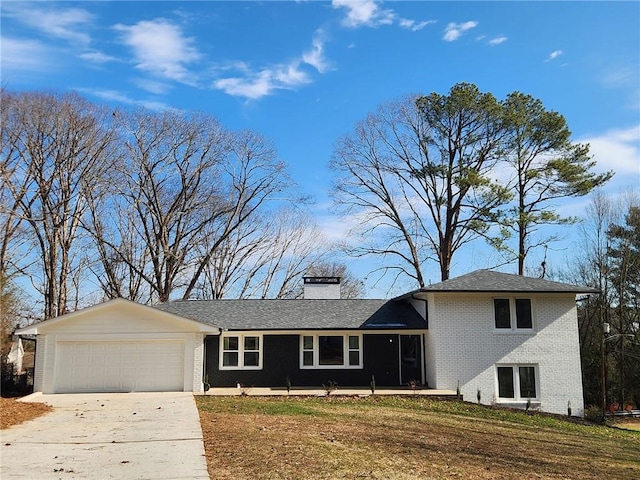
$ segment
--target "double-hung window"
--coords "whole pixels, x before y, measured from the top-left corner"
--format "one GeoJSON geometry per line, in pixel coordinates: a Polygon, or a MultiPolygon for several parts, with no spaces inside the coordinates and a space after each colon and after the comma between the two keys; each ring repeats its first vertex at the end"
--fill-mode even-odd
{"type": "Polygon", "coordinates": [[[221,352],[220,359],[220,370],[230,369],[262,369],[262,352],[261,348],[262,342],[262,337],[255,335],[222,335],[220,342],[220,348],[221,352]]]}
{"type": "Polygon", "coordinates": [[[329,334],[325,335],[313,334],[309,335],[301,335],[301,348],[300,367],[304,369],[315,368],[362,368],[362,335],[340,334],[329,334]]]}
{"type": "Polygon", "coordinates": [[[494,298],[494,326],[497,331],[529,331],[533,330],[533,324],[532,303],[530,298],[494,298]]]}
{"type": "Polygon", "coordinates": [[[498,390],[498,401],[516,401],[537,400],[539,396],[537,374],[537,365],[497,365],[496,369],[498,390]]]}

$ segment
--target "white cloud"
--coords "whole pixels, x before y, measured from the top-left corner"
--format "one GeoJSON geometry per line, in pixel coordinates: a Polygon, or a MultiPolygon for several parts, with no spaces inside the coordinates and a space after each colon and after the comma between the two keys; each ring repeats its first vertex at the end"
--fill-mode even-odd
{"type": "Polygon", "coordinates": [[[258,99],[271,94],[276,90],[290,89],[307,84],[312,81],[308,73],[301,69],[302,63],[313,67],[320,73],[324,73],[330,69],[330,63],[324,53],[324,33],[323,29],[317,29],[312,39],[312,48],[302,53],[302,55],[286,64],[277,64],[258,69],[251,68],[246,62],[240,61],[230,62],[226,64],[212,66],[211,73],[217,78],[212,84],[214,88],[221,90],[229,95],[253,99],[258,99]]]}
{"type": "Polygon", "coordinates": [[[130,26],[119,24],[112,27],[117,31],[122,33],[122,41],[133,49],[137,68],[165,78],[191,85],[195,84],[195,77],[187,70],[187,65],[200,59],[201,55],[193,45],[193,39],[185,36],[179,27],[162,19],[157,19],[152,21],[142,21],[130,26]]]}
{"type": "Polygon", "coordinates": [[[141,106],[153,110],[160,111],[172,108],[165,103],[152,100],[140,100],[134,99],[119,91],[107,89],[97,89],[77,88],[79,92],[94,96],[107,101],[121,103],[127,105],[141,106]]]}
{"type": "Polygon", "coordinates": [[[564,53],[563,52],[562,50],[556,50],[552,52],[551,52],[546,60],[547,62],[553,60],[557,58],[564,53]]]}
{"type": "Polygon", "coordinates": [[[80,58],[87,61],[92,63],[96,63],[100,64],[114,61],[118,60],[114,57],[99,51],[89,51],[79,55],[80,58]]]}
{"type": "Polygon", "coordinates": [[[242,64],[242,77],[235,77],[221,78],[213,82],[213,86],[217,89],[221,90],[230,95],[242,97],[250,99],[257,99],[270,94],[277,89],[288,89],[311,82],[307,74],[299,69],[299,63],[294,62],[288,65],[283,65],[263,69],[257,72],[253,72],[247,69],[246,65],[242,64]]]}
{"type": "Polygon", "coordinates": [[[614,88],[632,86],[637,85],[638,73],[638,69],[630,66],[624,66],[619,68],[612,68],[607,70],[605,74],[601,78],[601,82],[605,87],[614,88]]]}
{"type": "Polygon", "coordinates": [[[625,65],[626,66],[607,67],[606,72],[599,77],[600,82],[605,88],[614,89],[620,89],[626,92],[625,94],[628,99],[626,107],[635,110],[640,110],[640,82],[638,78],[638,72],[640,71],[637,66],[625,65]]]}
{"type": "Polygon", "coordinates": [[[49,71],[57,66],[54,56],[48,47],[38,41],[17,39],[8,37],[1,37],[0,42],[2,46],[1,65],[3,81],[11,80],[11,75],[22,71],[41,72],[49,71]]]}
{"type": "Polygon", "coordinates": [[[590,143],[590,151],[597,163],[597,171],[603,171],[614,170],[616,173],[617,180],[634,178],[636,186],[640,180],[640,123],[638,125],[624,129],[615,129],[607,131],[600,135],[579,139],[580,143],[590,143]]]}
{"type": "Polygon", "coordinates": [[[167,93],[171,89],[171,85],[167,83],[145,78],[133,79],[133,83],[139,87],[151,93],[161,95],[167,93]]]}
{"type": "Polygon", "coordinates": [[[387,25],[392,24],[395,16],[392,10],[381,10],[375,0],[332,0],[332,4],[333,8],[343,8],[347,9],[347,15],[343,20],[344,25],[351,28],[357,28],[363,26],[375,27],[381,25],[387,25]]]}
{"type": "Polygon", "coordinates": [[[23,3],[13,2],[5,2],[3,9],[3,15],[17,20],[22,23],[50,36],[62,39],[85,48],[90,44],[91,39],[88,33],[81,30],[86,27],[92,22],[93,17],[88,11],[78,8],[74,8],[59,10],[47,7],[43,8],[36,7],[31,3],[27,5],[23,3]]]}
{"type": "Polygon", "coordinates": [[[493,46],[501,44],[507,41],[508,38],[505,36],[502,36],[494,38],[488,41],[489,45],[493,46]]]}
{"type": "Polygon", "coordinates": [[[312,66],[320,73],[325,73],[329,68],[329,63],[324,54],[324,43],[322,38],[323,34],[322,30],[317,30],[312,40],[312,48],[310,51],[304,52],[302,58],[305,63],[312,66]]]}
{"type": "Polygon", "coordinates": [[[273,77],[281,86],[283,88],[293,87],[298,85],[307,83],[310,81],[306,73],[299,69],[299,63],[291,63],[291,64],[281,67],[276,68],[270,71],[273,77]]]}
{"type": "Polygon", "coordinates": [[[471,29],[476,27],[479,23],[476,21],[470,21],[458,24],[456,23],[449,23],[445,28],[444,32],[443,40],[451,42],[456,40],[465,32],[471,29]]]}
{"type": "Polygon", "coordinates": [[[436,20],[420,21],[400,17],[391,9],[383,9],[379,7],[381,3],[376,0],[332,0],[332,7],[335,9],[346,9],[346,16],[342,21],[343,25],[350,28],[357,28],[365,26],[374,28],[383,25],[391,25],[395,23],[402,28],[417,31],[432,23],[436,23],[436,20]]]}
{"type": "Polygon", "coordinates": [[[437,20],[432,20],[417,22],[414,20],[409,19],[399,18],[398,23],[400,27],[414,31],[420,30],[426,26],[432,24],[437,23],[437,20]]]}

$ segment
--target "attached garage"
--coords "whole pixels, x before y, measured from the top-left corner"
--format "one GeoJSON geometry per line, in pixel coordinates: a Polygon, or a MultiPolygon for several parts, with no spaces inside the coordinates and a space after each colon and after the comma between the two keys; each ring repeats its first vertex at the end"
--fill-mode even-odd
{"type": "Polygon", "coordinates": [[[183,341],[149,341],[145,342],[131,341],[89,342],[66,341],[58,343],[56,373],[54,390],[61,393],[74,392],[182,391],[184,387],[184,364],[185,350],[183,341]]]}
{"type": "Polygon", "coordinates": [[[161,391],[202,391],[204,335],[219,334],[218,328],[121,299],[117,299],[21,329],[17,334],[37,334],[34,390],[49,393],[125,392],[161,391]]]}

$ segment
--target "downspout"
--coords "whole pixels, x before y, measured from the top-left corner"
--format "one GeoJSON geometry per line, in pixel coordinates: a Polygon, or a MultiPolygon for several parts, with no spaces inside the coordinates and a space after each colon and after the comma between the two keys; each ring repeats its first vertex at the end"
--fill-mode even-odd
{"type": "MultiPolygon", "coordinates": [[[[211,386],[211,381],[209,377],[209,374],[207,366],[207,341],[208,337],[214,335],[205,335],[203,341],[203,377],[202,381],[204,389],[205,395],[208,389],[206,385],[211,386]]],[[[223,329],[219,327],[218,328],[217,336],[219,337],[221,334],[223,329]]]]}
{"type": "MultiPolygon", "coordinates": [[[[423,386],[426,382],[426,370],[427,366],[426,361],[426,350],[425,346],[426,340],[424,333],[420,335],[421,355],[422,362],[421,363],[421,380],[423,386]]],[[[426,329],[428,330],[429,325],[428,318],[428,301],[425,299],[416,297],[414,293],[411,295],[412,300],[420,301],[424,302],[424,310],[425,314],[424,316],[426,329]]]]}

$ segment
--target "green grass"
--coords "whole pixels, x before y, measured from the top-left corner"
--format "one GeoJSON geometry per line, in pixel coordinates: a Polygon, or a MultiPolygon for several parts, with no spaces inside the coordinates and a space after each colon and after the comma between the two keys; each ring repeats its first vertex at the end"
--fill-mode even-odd
{"type": "Polygon", "coordinates": [[[316,408],[313,408],[313,402],[306,398],[293,400],[287,397],[276,397],[267,399],[262,397],[242,396],[235,396],[231,397],[196,397],[198,400],[198,406],[201,411],[213,413],[238,414],[242,415],[253,414],[276,415],[322,415],[323,413],[316,408]]]}

